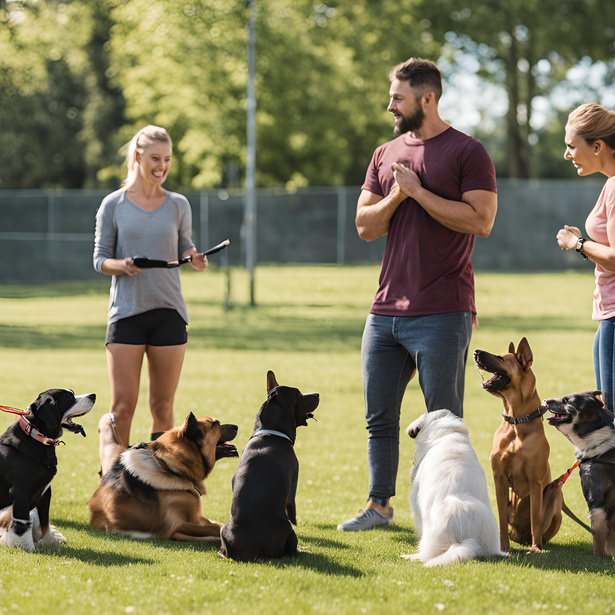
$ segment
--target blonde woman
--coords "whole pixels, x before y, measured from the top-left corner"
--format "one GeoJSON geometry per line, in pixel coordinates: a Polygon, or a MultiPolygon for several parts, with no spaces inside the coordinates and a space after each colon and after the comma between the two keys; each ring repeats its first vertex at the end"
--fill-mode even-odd
{"type": "MultiPolygon", "coordinates": [[[[172,142],[165,129],[150,125],[140,130],[129,143],[127,157],[128,174],[122,188],[108,195],[103,201],[97,213],[93,261],[96,271],[112,276],[106,339],[106,349],[111,395],[110,412],[100,420],[110,422],[119,445],[128,446],[130,441],[130,429],[138,398],[141,369],[145,354],[148,360],[149,386],[148,400],[152,417],[152,439],[174,426],[173,404],[186,349],[188,316],[181,290],[179,269],[138,269],[132,259],[136,255],[169,261],[192,255],[191,267],[198,272],[208,268],[207,256],[197,251],[192,239],[192,216],[189,202],[183,195],[165,190],[162,186],[171,168],[172,142]]],[[[101,441],[101,465],[104,470],[106,463],[103,443],[101,441]]]]}
{"type": "Polygon", "coordinates": [[[575,250],[595,263],[596,286],[595,286],[592,319],[599,321],[593,349],[595,375],[598,389],[606,392],[606,405],[614,410],[613,396],[615,392],[615,181],[615,113],[597,104],[582,104],[569,115],[565,131],[565,158],[571,161],[580,176],[585,176],[600,172],[608,178],[595,205],[586,220],[585,227],[588,236],[584,236],[578,228],[566,225],[557,232],[557,241],[562,250],[575,250]]]}

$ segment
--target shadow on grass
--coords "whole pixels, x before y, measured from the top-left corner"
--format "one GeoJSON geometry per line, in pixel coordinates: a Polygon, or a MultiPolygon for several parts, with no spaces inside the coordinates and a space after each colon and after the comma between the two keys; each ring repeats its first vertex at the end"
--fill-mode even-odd
{"type": "Polygon", "coordinates": [[[13,326],[6,326],[0,325],[0,336],[3,348],[15,348],[32,350],[55,349],[76,349],[97,348],[104,349],[104,344],[106,328],[106,323],[99,326],[73,327],[69,330],[62,327],[47,329],[33,327],[13,326]]]}
{"type": "Polygon", "coordinates": [[[213,543],[202,541],[186,541],[162,540],[154,538],[139,538],[132,536],[119,533],[108,533],[104,531],[94,529],[86,522],[70,520],[64,520],[60,519],[56,521],[58,528],[70,528],[84,533],[94,539],[98,539],[102,538],[115,541],[119,543],[142,544],[178,551],[184,550],[193,551],[209,551],[213,550],[218,551],[220,547],[220,543],[213,543]]]}
{"type": "Polygon", "coordinates": [[[277,351],[296,352],[336,352],[360,349],[363,324],[362,320],[350,320],[338,321],[329,324],[317,319],[294,318],[291,316],[263,315],[260,322],[251,327],[243,326],[237,322],[229,323],[226,328],[214,327],[207,328],[191,325],[189,331],[189,342],[192,348],[230,350],[277,351]]]}
{"type": "Polygon", "coordinates": [[[131,564],[139,564],[148,565],[157,564],[156,560],[108,551],[100,551],[89,548],[78,548],[67,545],[63,545],[59,547],[41,547],[40,552],[66,559],[77,560],[83,563],[91,564],[102,567],[116,567],[125,566],[131,564]]]}
{"type": "MultiPolygon", "coordinates": [[[[373,532],[382,532],[389,538],[396,538],[402,541],[414,544],[415,533],[413,529],[400,525],[395,524],[375,528],[373,532]]],[[[355,536],[366,535],[362,532],[344,532],[337,530],[337,526],[333,524],[311,524],[310,527],[329,532],[337,536],[355,536]]],[[[333,540],[319,536],[302,536],[301,539],[307,541],[322,542],[323,546],[333,546],[337,548],[348,548],[348,545],[338,540],[333,540]]],[[[371,535],[372,530],[368,530],[367,535],[371,535]]]]}
{"type": "Polygon", "coordinates": [[[538,332],[555,331],[595,331],[595,325],[593,321],[589,320],[580,324],[578,319],[574,318],[559,318],[547,315],[538,317],[522,317],[508,315],[504,316],[480,316],[480,323],[481,327],[496,330],[506,330],[513,329],[523,332],[540,331],[538,332]]]}
{"type": "Polygon", "coordinates": [[[318,573],[322,573],[331,576],[339,576],[360,578],[366,574],[359,569],[352,566],[341,564],[321,554],[312,553],[301,549],[296,557],[285,557],[278,559],[260,559],[248,562],[237,562],[233,560],[221,560],[226,565],[254,566],[258,565],[267,567],[283,569],[292,567],[308,569],[318,573]]]}
{"type": "Polygon", "coordinates": [[[0,299],[21,299],[71,297],[89,295],[109,295],[109,279],[101,279],[99,280],[90,280],[59,282],[47,284],[23,285],[0,285],[0,299]]]}
{"type": "Polygon", "coordinates": [[[591,540],[586,543],[581,541],[565,544],[548,543],[541,554],[527,555],[528,548],[519,547],[511,550],[511,555],[502,561],[507,565],[516,567],[520,566],[542,570],[568,572],[584,574],[594,574],[610,576],[615,576],[615,559],[611,557],[598,559],[593,556],[591,540]]]}

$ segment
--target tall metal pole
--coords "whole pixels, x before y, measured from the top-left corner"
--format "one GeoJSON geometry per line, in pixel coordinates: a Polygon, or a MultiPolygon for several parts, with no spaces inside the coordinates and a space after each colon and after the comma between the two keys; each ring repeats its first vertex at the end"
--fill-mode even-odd
{"type": "Polygon", "coordinates": [[[257,213],[255,172],[256,158],[255,117],[256,107],[255,88],[254,84],[255,78],[255,36],[256,14],[256,0],[249,0],[250,8],[250,16],[248,22],[248,70],[247,93],[247,150],[246,173],[246,185],[244,215],[244,223],[246,246],[246,268],[249,274],[250,284],[250,305],[255,306],[255,293],[254,272],[256,264],[256,223],[257,213]]]}

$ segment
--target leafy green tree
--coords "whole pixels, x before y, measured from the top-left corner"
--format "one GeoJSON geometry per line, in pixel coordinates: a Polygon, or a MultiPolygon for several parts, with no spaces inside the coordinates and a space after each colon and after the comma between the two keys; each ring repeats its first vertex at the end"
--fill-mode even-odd
{"type": "MultiPolygon", "coordinates": [[[[315,3],[311,0],[258,0],[257,5],[256,46],[257,146],[257,183],[262,186],[330,185],[361,182],[374,146],[392,136],[392,124],[386,113],[389,67],[426,48],[418,36],[422,30],[411,14],[414,0],[359,0],[355,2],[315,3]]],[[[121,131],[124,142],[142,125],[153,122],[167,127],[174,141],[174,167],[169,181],[175,185],[199,188],[230,185],[235,168],[235,184],[240,183],[245,164],[245,144],[248,6],[245,0],[195,0],[189,5],[177,0],[135,0],[118,6],[112,14],[115,22],[111,44],[114,73],[126,99],[129,124],[121,131]]],[[[107,170],[120,175],[119,168],[107,170]]]]}
{"type": "Polygon", "coordinates": [[[105,0],[90,3],[86,0],[77,0],[62,2],[49,0],[44,2],[11,2],[0,7],[0,150],[0,188],[37,188],[54,187],[77,188],[97,185],[96,170],[109,154],[108,142],[122,121],[122,94],[107,87],[105,54],[106,34],[109,22],[105,14],[108,4],[105,0]]]}
{"type": "Polygon", "coordinates": [[[565,78],[568,69],[587,57],[595,61],[612,59],[615,55],[615,3],[610,0],[506,0],[455,0],[419,0],[417,10],[423,17],[423,26],[434,38],[448,41],[443,53],[454,61],[457,52],[464,51],[474,56],[480,63],[480,75],[502,86],[507,91],[508,109],[506,116],[506,148],[507,176],[512,177],[530,177],[532,168],[531,151],[537,140],[532,128],[533,101],[539,96],[548,95],[556,84],[565,78]]]}

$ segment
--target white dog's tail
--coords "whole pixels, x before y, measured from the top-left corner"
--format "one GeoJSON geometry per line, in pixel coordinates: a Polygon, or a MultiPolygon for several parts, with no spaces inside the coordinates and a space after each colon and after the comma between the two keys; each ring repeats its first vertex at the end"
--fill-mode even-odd
{"type": "Polygon", "coordinates": [[[478,541],[473,538],[468,538],[459,543],[452,544],[447,551],[440,555],[425,562],[424,565],[427,567],[431,567],[465,562],[469,560],[483,555],[483,549],[478,541]]]}

